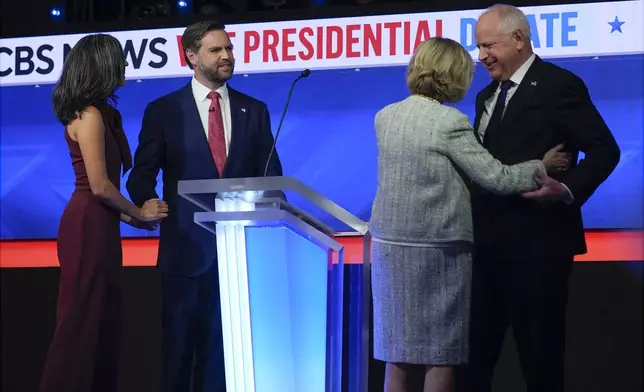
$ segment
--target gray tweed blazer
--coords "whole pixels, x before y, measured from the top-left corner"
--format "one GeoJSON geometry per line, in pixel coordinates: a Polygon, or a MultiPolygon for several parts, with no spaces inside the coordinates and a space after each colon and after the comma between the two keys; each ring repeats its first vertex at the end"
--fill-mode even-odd
{"type": "Polygon", "coordinates": [[[539,160],[505,166],[495,159],[477,140],[467,116],[457,110],[419,96],[410,96],[404,100],[387,106],[377,113],[375,122],[378,150],[378,186],[369,226],[373,239],[413,245],[426,245],[456,241],[473,241],[470,195],[465,181],[472,181],[496,194],[511,194],[537,189],[534,172],[545,169],[539,160]]]}

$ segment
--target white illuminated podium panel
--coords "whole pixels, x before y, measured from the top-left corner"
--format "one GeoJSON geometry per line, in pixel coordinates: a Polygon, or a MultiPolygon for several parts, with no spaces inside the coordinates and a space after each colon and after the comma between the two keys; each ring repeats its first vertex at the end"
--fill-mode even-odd
{"type": "MultiPolygon", "coordinates": [[[[183,181],[178,186],[178,194],[204,211],[195,213],[193,222],[216,234],[217,248],[227,391],[235,392],[341,392],[342,385],[343,331],[343,246],[334,239],[335,230],[320,222],[337,221],[338,225],[365,237],[365,250],[369,239],[366,223],[298,181],[289,177],[265,177],[259,178],[183,181]],[[300,201],[297,208],[292,200],[300,201]]],[[[365,341],[350,355],[358,364],[348,364],[350,390],[358,391],[366,389],[367,346],[365,341]]],[[[366,325],[356,325],[353,334],[359,336],[367,332],[366,325]]],[[[363,273],[368,275],[368,267],[363,273]]]]}

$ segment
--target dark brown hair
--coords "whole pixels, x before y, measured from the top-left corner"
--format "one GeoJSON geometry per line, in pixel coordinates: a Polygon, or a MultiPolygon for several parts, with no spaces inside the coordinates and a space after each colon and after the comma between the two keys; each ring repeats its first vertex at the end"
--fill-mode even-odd
{"type": "Polygon", "coordinates": [[[183,49],[184,58],[188,66],[192,69],[193,67],[188,58],[186,51],[190,50],[196,53],[199,51],[201,45],[201,41],[206,34],[212,31],[225,30],[225,25],[215,21],[201,21],[188,26],[182,35],[181,42],[183,49]]]}
{"type": "Polygon", "coordinates": [[[126,64],[122,46],[115,37],[105,34],[96,34],[83,37],[75,44],[64,63],[61,75],[53,91],[53,102],[54,110],[59,121],[66,126],[75,119],[88,107],[94,105],[100,105],[115,100],[115,92],[123,84],[126,64]]]}

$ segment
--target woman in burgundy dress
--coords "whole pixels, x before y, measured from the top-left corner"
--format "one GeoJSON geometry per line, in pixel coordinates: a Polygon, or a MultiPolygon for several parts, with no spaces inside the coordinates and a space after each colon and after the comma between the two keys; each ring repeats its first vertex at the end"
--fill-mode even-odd
{"type": "Polygon", "coordinates": [[[119,274],[122,267],[122,253],[120,231],[120,221],[140,228],[153,229],[167,214],[167,205],[161,200],[151,200],[140,209],[127,200],[120,192],[120,177],[131,168],[131,152],[122,127],[120,114],[111,104],[116,90],[124,84],[126,63],[120,43],[112,36],[100,34],[85,36],[74,46],[64,64],[62,74],[54,90],[53,103],[56,114],[65,129],[64,136],[69,148],[76,179],[74,192],[61,218],[57,240],[60,269],[60,279],[56,328],[47,359],[41,385],[41,392],[117,392],[120,324],[120,293],[119,274]]]}

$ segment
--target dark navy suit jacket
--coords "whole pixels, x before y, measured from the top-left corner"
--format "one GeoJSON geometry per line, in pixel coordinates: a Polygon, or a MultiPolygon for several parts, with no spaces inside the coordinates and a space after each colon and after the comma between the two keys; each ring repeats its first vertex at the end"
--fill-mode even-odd
{"type": "MultiPolygon", "coordinates": [[[[614,170],[620,160],[620,150],[611,132],[594,105],[583,81],[571,72],[536,57],[506,108],[501,129],[486,144],[487,150],[505,165],[511,165],[534,159],[540,159],[551,148],[560,143],[564,143],[567,150],[573,153],[572,167],[561,173],[554,174],[553,178],[565,184],[571,191],[575,201],[570,204],[561,203],[545,204],[523,199],[518,195],[502,196],[489,194],[474,184],[471,189],[475,236],[478,249],[484,245],[492,250],[503,249],[504,253],[524,260],[527,251],[539,250],[571,261],[573,255],[586,253],[586,246],[581,207],[614,170]],[[579,150],[585,153],[584,159],[577,163],[579,150]]],[[[476,96],[476,116],[474,129],[478,129],[486,101],[495,94],[498,84],[493,82],[476,96]]]]}
{"type": "MultiPolygon", "coordinates": [[[[133,202],[140,207],[147,199],[158,198],[155,188],[159,169],[163,172],[163,198],[169,205],[169,216],[162,222],[158,258],[158,266],[163,273],[185,276],[197,276],[205,272],[216,260],[216,240],[214,235],[193,222],[193,214],[201,210],[177,195],[178,180],[215,179],[219,177],[198,112],[190,82],[185,87],[149,103],[145,111],[133,168],[127,182],[127,189],[133,202]]],[[[231,115],[231,139],[227,162],[223,173],[225,178],[261,177],[273,143],[269,113],[265,103],[232,89],[228,84],[231,115]]],[[[267,176],[282,176],[282,170],[278,154],[274,152],[268,170],[267,176]]]]}

